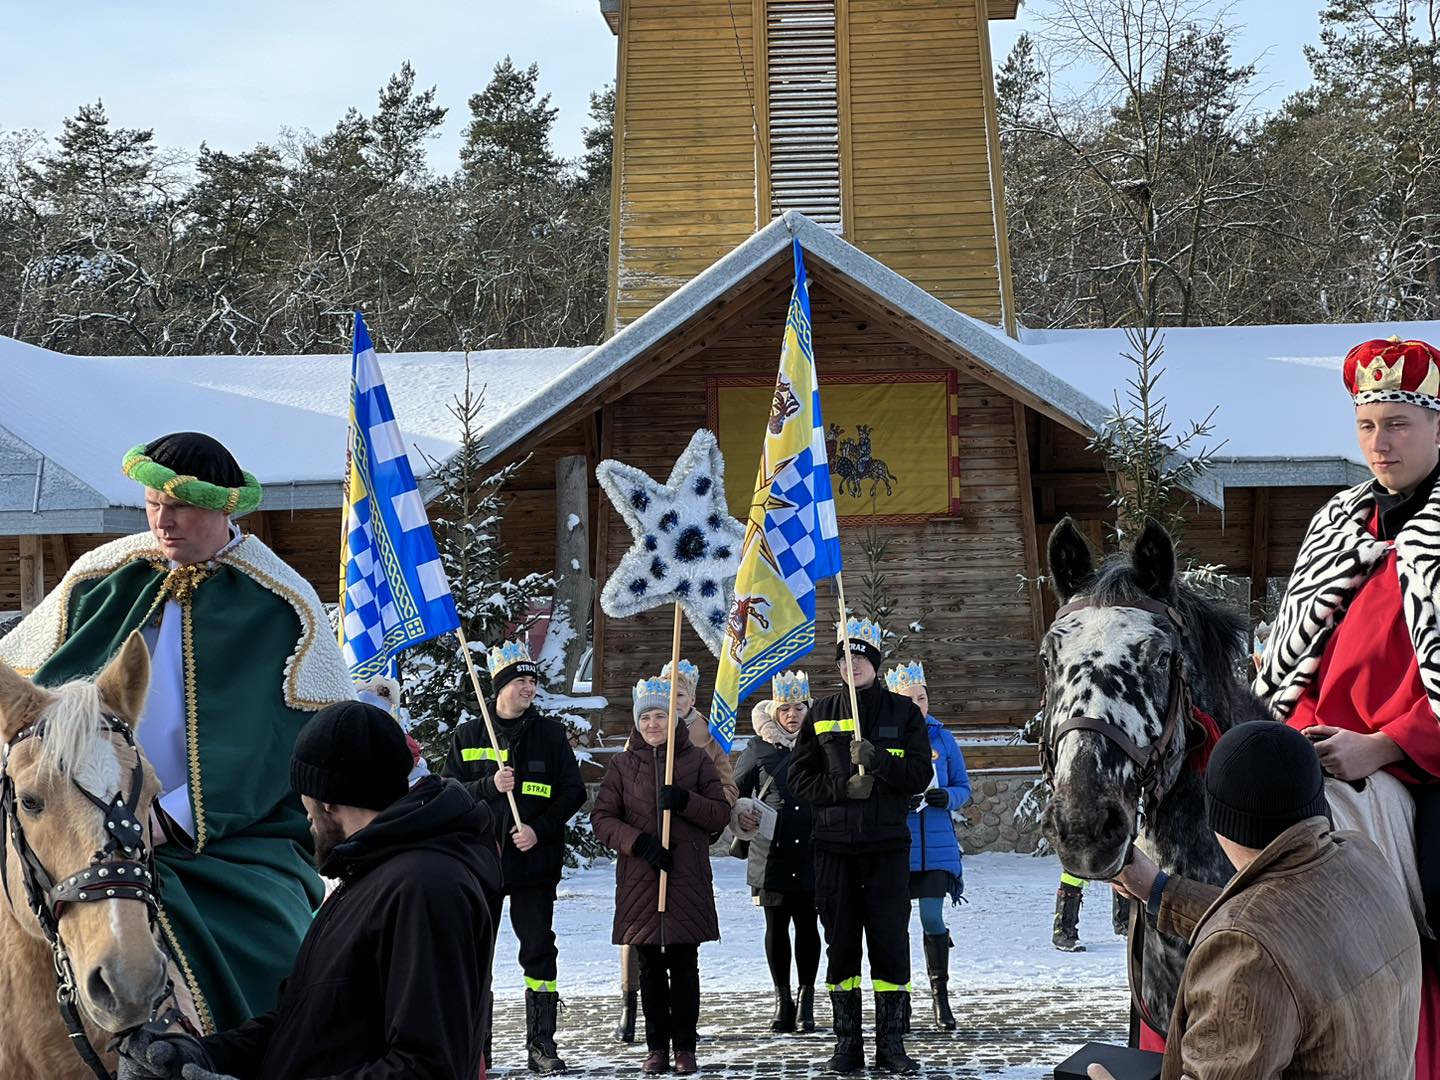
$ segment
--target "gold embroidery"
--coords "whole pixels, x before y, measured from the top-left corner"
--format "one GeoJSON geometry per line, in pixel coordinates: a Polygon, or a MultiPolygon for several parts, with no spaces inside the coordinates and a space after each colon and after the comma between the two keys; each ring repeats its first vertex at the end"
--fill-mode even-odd
{"type": "Polygon", "coordinates": [[[174,955],[180,965],[181,971],[193,999],[203,1035],[215,1035],[215,1028],[212,1016],[192,970],[163,907],[156,911],[163,931],[174,955]]]}
{"type": "Polygon", "coordinates": [[[239,503],[242,493],[241,489],[235,488],[229,488],[230,493],[226,503],[223,508],[222,512],[227,516],[233,514],[239,503]]]}
{"type": "Polygon", "coordinates": [[[149,457],[142,454],[137,454],[122,465],[122,471],[127,478],[134,479],[134,472],[138,467],[151,461],[149,457]]]}
{"type": "Polygon", "coordinates": [[[162,589],[182,605],[188,605],[199,587],[214,574],[212,566],[196,563],[169,569],[162,589]]]}
{"type": "Polygon", "coordinates": [[[175,489],[180,486],[197,480],[197,477],[190,475],[175,475],[165,482],[161,490],[164,494],[174,496],[175,489]]]}
{"type": "Polygon", "coordinates": [[[206,842],[206,829],[198,738],[198,709],[196,697],[196,674],[193,641],[193,625],[191,605],[188,600],[181,603],[186,715],[186,734],[190,779],[190,794],[195,820],[196,853],[202,852],[206,842]]]}

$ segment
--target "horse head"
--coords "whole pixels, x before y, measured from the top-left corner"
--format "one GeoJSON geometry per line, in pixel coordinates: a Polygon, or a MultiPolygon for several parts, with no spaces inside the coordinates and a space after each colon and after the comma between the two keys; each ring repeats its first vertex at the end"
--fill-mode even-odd
{"type": "Polygon", "coordinates": [[[88,1020],[103,1031],[122,1032],[148,1020],[167,984],[167,962],[156,937],[150,906],[155,883],[135,881],[150,852],[149,824],[152,805],[161,790],[158,778],[132,739],[149,688],[149,655],[139,634],[131,634],[117,655],[94,681],[75,681],[51,690],[38,687],[0,661],[0,738],[6,746],[0,785],[6,799],[0,825],[5,829],[3,869],[8,913],[30,937],[47,940],[42,919],[51,919],[74,974],[74,998],[88,1020]],[[134,832],[116,842],[126,826],[134,832]]]}

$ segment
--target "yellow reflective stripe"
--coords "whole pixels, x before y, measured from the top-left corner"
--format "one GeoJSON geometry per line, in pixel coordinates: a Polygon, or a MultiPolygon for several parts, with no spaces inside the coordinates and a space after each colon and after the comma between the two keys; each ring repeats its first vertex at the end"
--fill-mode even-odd
{"type": "Polygon", "coordinates": [[[1061,884],[1073,887],[1082,888],[1087,884],[1085,880],[1071,875],[1062,871],[1060,878],[1061,884]]]}
{"type": "Polygon", "coordinates": [[[906,751],[902,748],[886,748],[889,754],[896,757],[904,757],[906,751]]]}
{"type": "Polygon", "coordinates": [[[858,975],[838,983],[826,983],[827,990],[831,992],[843,992],[860,989],[861,983],[861,979],[858,975]]]}
{"type": "Polygon", "coordinates": [[[903,984],[897,984],[889,982],[876,978],[872,978],[873,991],[877,993],[892,992],[908,991],[908,986],[903,984]]]}
{"type": "Polygon", "coordinates": [[[553,993],[558,992],[558,980],[537,980],[526,976],[524,980],[527,989],[531,991],[553,993]]]}
{"type": "Polygon", "coordinates": [[[495,761],[503,763],[509,760],[509,749],[503,749],[497,752],[493,747],[464,747],[461,751],[462,761],[495,761]]]}
{"type": "Polygon", "coordinates": [[[853,733],[856,729],[856,721],[851,718],[831,721],[816,721],[814,727],[817,735],[835,732],[844,732],[853,733]]]}
{"type": "Polygon", "coordinates": [[[527,781],[522,784],[521,795],[534,796],[545,798],[550,798],[552,793],[552,789],[551,785],[532,781],[527,781]]]}

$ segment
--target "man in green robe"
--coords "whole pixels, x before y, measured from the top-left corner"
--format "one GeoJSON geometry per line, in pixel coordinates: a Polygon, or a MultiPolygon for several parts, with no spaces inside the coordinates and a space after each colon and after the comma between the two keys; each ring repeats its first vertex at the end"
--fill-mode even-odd
{"type": "Polygon", "coordinates": [[[206,1032],[226,1029],[271,1009],[324,889],[309,860],[312,840],[301,801],[289,785],[289,763],[295,738],[312,712],[355,695],[333,632],[315,590],[256,537],[241,535],[230,520],[259,506],[260,485],[217,440],[197,433],[176,433],[129,452],[123,471],[145,487],[149,532],[117,539],[79,558],[56,588],[0,642],[0,658],[44,686],[94,676],[135,629],[141,630],[152,654],[152,683],[137,738],[163,782],[155,831],[162,884],[161,923],[206,1032]]]}

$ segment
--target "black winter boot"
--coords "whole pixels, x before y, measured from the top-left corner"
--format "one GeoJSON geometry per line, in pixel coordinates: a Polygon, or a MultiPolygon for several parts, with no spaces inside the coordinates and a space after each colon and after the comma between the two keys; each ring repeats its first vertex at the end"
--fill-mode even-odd
{"type": "Polygon", "coordinates": [[[864,1071],[863,1039],[861,1018],[862,1004],[861,993],[859,989],[830,992],[833,1017],[833,1027],[836,1043],[835,1052],[822,1069],[824,1073],[835,1075],[851,1075],[864,1071]]]}
{"type": "Polygon", "coordinates": [[[482,1052],[487,1074],[493,1068],[492,1041],[494,1001],[493,993],[486,992],[483,1008],[484,1012],[482,1052]]]}
{"type": "Polygon", "coordinates": [[[526,990],[526,1003],[528,1070],[543,1075],[549,1075],[565,1071],[566,1063],[559,1058],[554,1038],[558,1021],[559,995],[555,992],[526,990]]]}
{"type": "Polygon", "coordinates": [[[796,1031],[796,1005],[787,986],[776,986],[775,990],[776,1006],[770,1029],[774,1033],[788,1033],[796,1031]]]}
{"type": "Polygon", "coordinates": [[[1078,925],[1084,890],[1077,886],[1062,884],[1057,891],[1052,939],[1055,949],[1068,952],[1082,952],[1086,949],[1078,940],[1078,925]]]}
{"type": "Polygon", "coordinates": [[[949,934],[925,934],[923,940],[927,971],[932,993],[932,1008],[936,1025],[944,1031],[953,1031],[958,1027],[948,999],[949,950],[954,946],[949,934]]]}
{"type": "Polygon", "coordinates": [[[797,987],[797,1021],[800,1030],[804,1032],[813,1032],[816,1028],[814,1016],[814,991],[813,984],[797,987]]]}
{"type": "Polygon", "coordinates": [[[1124,938],[1128,938],[1130,919],[1130,900],[1121,897],[1117,892],[1112,895],[1112,929],[1115,935],[1124,938]]]}
{"type": "Polygon", "coordinates": [[[638,991],[623,991],[622,998],[622,1008],[613,1033],[616,1041],[632,1045],[635,1039],[638,1002],[638,991]]]}
{"type": "Polygon", "coordinates": [[[907,1035],[912,1032],[912,1008],[911,995],[908,987],[906,990],[895,992],[903,996],[903,1000],[901,1010],[902,1022],[901,1029],[903,1034],[907,1035]]]}
{"type": "Polygon", "coordinates": [[[906,993],[901,992],[881,992],[875,994],[876,1021],[876,1045],[875,1068],[883,1072],[903,1074],[912,1074],[920,1071],[921,1065],[906,1054],[903,1037],[903,1015],[906,993]]]}

